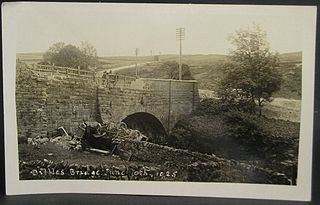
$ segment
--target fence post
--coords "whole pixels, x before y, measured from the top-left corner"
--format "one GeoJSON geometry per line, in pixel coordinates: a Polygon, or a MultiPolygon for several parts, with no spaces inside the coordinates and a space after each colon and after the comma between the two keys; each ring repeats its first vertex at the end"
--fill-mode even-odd
{"type": "Polygon", "coordinates": [[[69,76],[68,75],[68,67],[64,68],[66,69],[66,74],[67,80],[69,76]]]}
{"type": "Polygon", "coordinates": [[[51,71],[51,76],[53,76],[54,72],[54,68],[55,64],[53,62],[53,66],[50,68],[52,68],[51,71]]]}
{"type": "Polygon", "coordinates": [[[78,74],[80,77],[80,66],[78,66],[78,74]]]}

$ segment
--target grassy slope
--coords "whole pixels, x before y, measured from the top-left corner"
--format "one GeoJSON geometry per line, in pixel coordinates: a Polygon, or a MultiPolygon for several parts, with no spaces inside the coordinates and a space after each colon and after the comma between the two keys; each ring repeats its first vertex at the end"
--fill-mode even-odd
{"type": "Polygon", "coordinates": [[[285,54],[280,55],[280,71],[283,77],[283,81],[281,86],[281,90],[277,93],[276,92],[275,97],[279,97],[295,99],[301,99],[301,95],[302,73],[302,64],[301,66],[302,58],[302,53],[300,52],[295,52],[297,53],[285,54]]]}

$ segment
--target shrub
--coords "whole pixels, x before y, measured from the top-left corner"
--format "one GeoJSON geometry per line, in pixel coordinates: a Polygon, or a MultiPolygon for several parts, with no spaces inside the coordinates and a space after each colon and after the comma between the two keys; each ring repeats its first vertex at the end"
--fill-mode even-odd
{"type": "Polygon", "coordinates": [[[197,144],[198,144],[197,139],[198,141],[197,137],[195,137],[190,129],[189,129],[187,124],[181,121],[179,121],[173,129],[169,136],[167,137],[166,144],[173,147],[181,149],[185,149],[192,150],[192,151],[196,150],[197,144]]]}
{"type": "Polygon", "coordinates": [[[263,143],[263,139],[267,137],[270,133],[263,129],[259,123],[259,117],[247,113],[236,111],[232,111],[228,113],[227,114],[227,122],[229,125],[229,132],[228,134],[240,140],[240,141],[253,147],[257,147],[261,145],[263,143]]]}
{"type": "Polygon", "coordinates": [[[201,101],[198,108],[196,112],[199,114],[205,114],[214,115],[218,114],[222,112],[226,112],[230,110],[231,108],[225,102],[218,99],[207,98],[209,99],[205,99],[201,100],[201,101]]]}

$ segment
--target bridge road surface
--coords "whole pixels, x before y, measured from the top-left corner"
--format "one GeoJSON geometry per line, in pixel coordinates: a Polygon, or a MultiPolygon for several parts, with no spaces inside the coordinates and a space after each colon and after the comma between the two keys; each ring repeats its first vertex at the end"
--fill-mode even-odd
{"type": "MultiPolygon", "coordinates": [[[[110,70],[111,72],[118,71],[124,69],[131,68],[135,68],[136,64],[132,64],[132,65],[121,66],[119,67],[111,68],[107,68],[97,72],[96,75],[98,77],[102,77],[103,73],[104,72],[110,70]]],[[[144,64],[153,63],[151,62],[145,62],[143,63],[138,63],[137,66],[146,65],[144,64]]]]}

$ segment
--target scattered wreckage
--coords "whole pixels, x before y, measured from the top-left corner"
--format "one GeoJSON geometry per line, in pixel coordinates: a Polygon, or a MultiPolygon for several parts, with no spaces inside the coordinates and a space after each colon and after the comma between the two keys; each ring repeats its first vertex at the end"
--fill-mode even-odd
{"type": "Polygon", "coordinates": [[[62,146],[66,149],[76,150],[81,151],[90,151],[108,155],[110,154],[112,155],[116,153],[117,149],[117,145],[126,140],[148,141],[148,137],[144,135],[138,130],[131,129],[123,122],[118,123],[110,122],[101,124],[97,122],[93,123],[88,123],[84,122],[79,125],[77,131],[73,136],[69,135],[63,127],[60,127],[53,131],[48,133],[47,137],[43,137],[39,136],[35,138],[28,138],[28,144],[36,145],[44,144],[49,142],[58,144],[62,146]]]}

